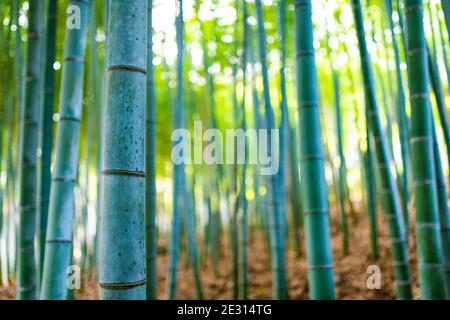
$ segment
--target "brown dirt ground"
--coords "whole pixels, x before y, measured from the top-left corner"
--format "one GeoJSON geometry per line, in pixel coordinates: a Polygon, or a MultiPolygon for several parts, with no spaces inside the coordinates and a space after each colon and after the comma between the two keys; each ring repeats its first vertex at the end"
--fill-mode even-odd
{"type": "MultiPolygon", "coordinates": [[[[341,238],[337,221],[337,212],[332,212],[332,238],[336,295],[336,299],[395,299],[395,291],[393,273],[391,262],[388,229],[380,212],[378,232],[379,258],[371,261],[369,254],[369,235],[367,218],[362,214],[358,214],[358,224],[350,224],[350,254],[344,257],[341,248],[341,238]],[[366,271],[368,266],[375,264],[381,268],[381,290],[370,290],[365,286],[368,275],[366,271]]],[[[249,299],[271,299],[271,270],[266,243],[260,234],[255,234],[250,241],[248,254],[249,268],[249,299]]],[[[209,261],[201,270],[204,294],[205,299],[232,299],[231,261],[228,246],[224,243],[219,266],[220,275],[216,276],[209,261]]],[[[286,252],[289,293],[289,299],[308,299],[308,288],[305,256],[296,257],[295,253],[291,248],[286,252]]],[[[194,283],[191,269],[183,256],[180,261],[178,277],[178,299],[195,299],[194,283]]],[[[167,299],[167,285],[166,281],[167,259],[166,245],[161,241],[159,245],[158,266],[158,299],[167,299]]],[[[78,293],[76,298],[90,300],[98,298],[98,289],[96,283],[92,276],[84,280],[84,288],[78,293]]],[[[409,249],[413,280],[413,289],[415,298],[418,298],[419,291],[417,280],[417,263],[415,249],[411,244],[409,249]]],[[[14,299],[14,285],[4,288],[0,288],[0,300],[7,299],[14,299]]]]}

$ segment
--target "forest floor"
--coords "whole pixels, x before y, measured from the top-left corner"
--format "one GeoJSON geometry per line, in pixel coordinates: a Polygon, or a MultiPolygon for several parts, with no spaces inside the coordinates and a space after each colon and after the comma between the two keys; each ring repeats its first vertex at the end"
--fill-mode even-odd
{"type": "MultiPolygon", "coordinates": [[[[395,285],[391,261],[388,228],[380,212],[378,216],[378,237],[379,257],[375,260],[370,258],[369,234],[368,219],[362,213],[358,214],[358,221],[355,225],[350,221],[350,252],[347,256],[343,256],[341,234],[337,220],[337,212],[332,212],[332,237],[336,299],[395,299],[395,285]],[[378,265],[381,271],[381,289],[368,289],[366,284],[369,276],[366,269],[371,265],[378,265]]],[[[271,266],[266,242],[261,234],[255,234],[250,241],[248,253],[249,271],[249,299],[271,299],[272,281],[271,266]]],[[[201,272],[205,299],[232,299],[232,289],[231,259],[228,245],[224,243],[219,266],[219,275],[216,275],[209,261],[203,266],[201,272]]],[[[306,259],[304,253],[298,258],[293,249],[289,248],[287,252],[287,274],[290,299],[308,299],[308,289],[306,259]]],[[[180,258],[177,299],[196,299],[192,270],[184,257],[180,258]]],[[[168,257],[165,243],[159,242],[158,264],[158,299],[167,299],[167,269],[168,257]]],[[[85,279],[83,288],[76,295],[76,299],[98,299],[98,288],[95,279],[85,279]]],[[[416,251],[413,244],[409,248],[412,272],[414,297],[418,298],[417,268],[416,251]]],[[[0,288],[0,299],[14,299],[14,285],[4,288],[0,288]]]]}

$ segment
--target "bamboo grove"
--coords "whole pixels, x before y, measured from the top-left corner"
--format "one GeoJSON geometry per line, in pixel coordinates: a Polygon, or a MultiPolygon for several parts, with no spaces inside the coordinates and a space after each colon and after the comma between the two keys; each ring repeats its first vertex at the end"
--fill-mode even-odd
{"type": "Polygon", "coordinates": [[[446,0],[83,0],[0,0],[0,299],[7,292],[22,300],[62,300],[90,298],[107,299],[301,299],[332,299],[368,297],[407,299],[450,299],[450,236],[449,195],[450,131],[448,117],[450,101],[450,2],[446,0]],[[393,284],[378,295],[369,295],[366,268],[381,265],[383,282],[393,284]]]}

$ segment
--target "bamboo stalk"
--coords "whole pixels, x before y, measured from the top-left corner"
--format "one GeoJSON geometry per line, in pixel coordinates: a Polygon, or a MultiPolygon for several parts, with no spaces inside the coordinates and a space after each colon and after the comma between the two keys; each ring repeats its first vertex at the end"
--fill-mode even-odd
{"type": "Polygon", "coordinates": [[[422,0],[405,0],[406,31],[407,30],[408,75],[410,91],[411,115],[411,138],[410,142],[413,178],[415,195],[417,248],[419,265],[419,281],[422,299],[445,299],[445,294],[442,270],[442,256],[439,229],[438,202],[436,188],[436,174],[434,164],[431,113],[429,95],[429,76],[427,68],[427,52],[423,26],[423,13],[422,0]]]}
{"type": "Polygon", "coordinates": [[[146,299],[145,223],[144,209],[145,203],[145,125],[147,46],[147,0],[122,1],[110,0],[109,9],[107,64],[106,106],[104,122],[104,136],[102,170],[103,175],[101,203],[100,270],[99,280],[100,284],[100,295],[102,299],[146,299]]]}
{"type": "Polygon", "coordinates": [[[44,2],[35,0],[30,2],[30,10],[28,30],[27,60],[25,67],[25,82],[22,105],[21,118],[21,138],[19,156],[20,168],[19,179],[20,183],[19,200],[20,219],[19,232],[19,245],[16,295],[18,299],[36,299],[37,295],[36,285],[35,254],[34,246],[36,211],[36,187],[38,130],[39,116],[41,105],[40,101],[43,81],[41,70],[44,42],[42,37],[44,24],[44,2]]]}
{"type": "Polygon", "coordinates": [[[300,134],[300,163],[303,207],[307,252],[309,286],[311,299],[334,299],[333,265],[330,240],[329,219],[329,213],[326,182],[324,172],[324,162],[322,146],[316,71],[313,43],[313,31],[311,5],[311,0],[295,0],[295,16],[297,63],[297,95],[299,112],[300,134]]]}
{"type": "Polygon", "coordinates": [[[157,244],[156,210],[155,157],[155,149],[156,103],[153,61],[153,33],[152,24],[153,0],[148,0],[148,16],[147,35],[148,39],[147,50],[147,87],[146,122],[146,193],[145,202],[146,224],[146,265],[147,275],[146,294],[148,300],[154,300],[157,296],[157,283],[156,266],[157,244]]]}
{"type": "MultiPolygon", "coordinates": [[[[270,235],[271,255],[273,278],[273,297],[277,299],[287,299],[287,289],[285,265],[285,243],[284,228],[282,215],[284,214],[280,209],[280,203],[278,179],[276,174],[270,177],[270,195],[272,196],[271,209],[269,220],[270,235]]],[[[263,78],[265,114],[267,121],[266,128],[268,131],[268,141],[271,141],[271,130],[275,128],[275,123],[273,111],[271,104],[269,82],[267,66],[266,47],[266,35],[265,31],[263,13],[261,0],[256,0],[257,21],[258,27],[260,60],[262,68],[262,78],[263,78]]],[[[279,152],[279,150],[271,150],[275,147],[268,143],[269,149],[269,153],[279,152]]]]}
{"type": "Polygon", "coordinates": [[[36,228],[38,257],[37,262],[37,269],[38,275],[37,280],[38,286],[38,292],[40,291],[44,261],[45,243],[48,215],[48,211],[50,194],[51,176],[50,168],[53,139],[53,113],[55,78],[53,65],[55,58],[57,27],[56,21],[57,17],[57,0],[49,0],[48,7],[46,33],[46,48],[44,86],[44,91],[43,106],[41,110],[40,118],[39,147],[41,151],[38,155],[37,188],[37,217],[36,228]]]}
{"type": "MultiPolygon", "coordinates": [[[[169,276],[169,284],[168,295],[171,300],[176,299],[178,259],[180,247],[181,215],[181,210],[185,210],[185,199],[184,195],[185,189],[184,183],[185,168],[183,163],[179,164],[174,164],[173,169],[174,180],[173,181],[174,188],[173,195],[173,208],[172,225],[170,245],[169,276]]],[[[183,4],[183,0],[177,0],[176,32],[177,54],[177,88],[175,109],[174,129],[184,128],[184,120],[183,77],[183,61],[184,39],[183,4]]]]}
{"type": "Polygon", "coordinates": [[[405,231],[398,192],[391,170],[391,161],[380,121],[378,102],[376,96],[373,73],[370,57],[366,43],[363,18],[360,0],[352,0],[353,11],[357,33],[360,55],[367,105],[367,109],[366,113],[367,119],[375,146],[375,152],[377,164],[377,168],[380,179],[381,197],[381,203],[385,217],[389,224],[394,269],[396,282],[397,296],[400,299],[412,299],[410,274],[405,231]]]}
{"type": "Polygon", "coordinates": [[[81,21],[79,30],[67,27],[64,58],[63,74],[61,82],[61,93],[59,111],[60,116],[55,147],[55,162],[51,185],[44,263],[42,279],[41,299],[67,299],[67,269],[72,263],[72,257],[74,218],[74,189],[78,174],[80,131],[80,124],[82,116],[83,83],[84,77],[84,62],[91,7],[91,1],[80,1],[72,0],[69,4],[78,6],[81,21]]]}
{"type": "Polygon", "coordinates": [[[385,4],[387,11],[389,26],[392,36],[392,43],[394,51],[396,74],[397,96],[396,106],[397,114],[397,120],[399,128],[401,155],[403,170],[401,177],[402,188],[403,190],[402,199],[403,215],[405,228],[408,238],[409,228],[409,189],[410,191],[409,181],[410,161],[409,157],[408,134],[408,122],[406,112],[406,100],[404,90],[402,73],[400,67],[401,62],[399,48],[394,31],[394,23],[392,17],[393,12],[392,7],[392,0],[385,0],[385,4]]]}
{"type": "Polygon", "coordinates": [[[450,297],[450,221],[449,210],[447,202],[447,190],[445,182],[445,177],[443,172],[435,126],[433,117],[432,120],[432,130],[433,142],[434,160],[436,171],[436,184],[437,188],[439,212],[440,228],[440,232],[442,243],[443,263],[444,281],[446,296],[448,300],[450,297]]]}

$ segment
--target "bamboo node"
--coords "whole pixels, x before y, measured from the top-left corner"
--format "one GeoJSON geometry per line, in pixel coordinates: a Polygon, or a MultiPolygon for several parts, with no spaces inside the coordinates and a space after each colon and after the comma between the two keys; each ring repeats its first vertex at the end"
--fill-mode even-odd
{"type": "Polygon", "coordinates": [[[146,176],[145,172],[138,171],[134,171],[123,169],[107,169],[109,170],[105,170],[101,173],[104,175],[120,175],[129,176],[140,177],[144,177],[146,176]]]}
{"type": "Polygon", "coordinates": [[[37,121],[34,119],[25,119],[21,122],[25,125],[33,125],[37,126],[38,125],[38,121],[37,121]]]}
{"type": "Polygon", "coordinates": [[[300,158],[301,161],[312,160],[322,160],[324,159],[322,154],[311,154],[309,155],[305,155],[301,157],[300,158]]]}
{"type": "Polygon", "coordinates": [[[108,72],[110,72],[116,70],[124,70],[132,72],[137,72],[142,73],[146,75],[147,74],[147,70],[141,67],[130,65],[112,65],[108,67],[108,72]]]}
{"type": "Polygon", "coordinates": [[[36,285],[32,285],[30,286],[25,286],[27,287],[20,286],[22,287],[17,286],[16,289],[17,291],[21,292],[30,291],[34,291],[36,289],[36,285]]]}
{"type": "Polygon", "coordinates": [[[392,262],[392,266],[395,267],[399,267],[409,265],[409,260],[399,261],[395,260],[392,262]]]}
{"type": "Polygon", "coordinates": [[[298,51],[297,52],[297,58],[298,58],[306,56],[314,56],[314,50],[300,50],[298,51]]]}
{"type": "Polygon", "coordinates": [[[69,239],[70,240],[66,239],[49,239],[45,241],[47,242],[45,243],[71,243],[73,242],[69,239]]]}
{"type": "Polygon", "coordinates": [[[416,228],[425,228],[440,229],[440,225],[439,223],[429,222],[416,222],[416,228]]]}
{"type": "Polygon", "coordinates": [[[60,116],[59,121],[68,121],[77,122],[81,122],[81,119],[77,117],[73,116],[66,116],[62,115],[64,116],[60,116]]]}
{"type": "Polygon", "coordinates": [[[418,137],[414,137],[410,139],[410,144],[411,144],[427,141],[431,141],[431,137],[429,136],[416,136],[418,137]]]}
{"type": "Polygon", "coordinates": [[[422,186],[431,185],[435,183],[435,181],[431,179],[423,179],[425,180],[414,181],[413,185],[414,187],[418,187],[422,186]]]}
{"type": "Polygon", "coordinates": [[[54,176],[52,179],[53,182],[63,182],[74,183],[76,182],[76,178],[60,176],[54,176]]]}
{"type": "Polygon", "coordinates": [[[423,48],[413,48],[415,49],[410,49],[407,51],[407,55],[409,56],[420,55],[428,55],[428,53],[427,49],[423,48]]]}
{"type": "Polygon", "coordinates": [[[37,209],[38,208],[34,205],[30,206],[24,206],[20,207],[20,212],[24,212],[22,213],[33,211],[37,209]]]}
{"type": "Polygon", "coordinates": [[[405,241],[405,238],[403,237],[399,237],[397,238],[393,238],[391,239],[391,243],[394,244],[401,243],[405,241]]]}
{"type": "Polygon", "coordinates": [[[299,102],[299,106],[300,108],[304,107],[302,108],[313,107],[318,107],[318,102],[316,101],[301,101],[299,102]]]}
{"type": "Polygon", "coordinates": [[[411,282],[411,279],[409,278],[405,280],[396,280],[395,282],[396,286],[410,286],[411,282]]]}
{"type": "Polygon", "coordinates": [[[422,5],[420,4],[414,3],[416,4],[412,4],[404,7],[404,10],[405,14],[409,13],[414,10],[419,10],[419,9],[421,10],[422,9],[422,5]]]}
{"type": "Polygon", "coordinates": [[[311,6],[311,2],[307,0],[296,0],[294,3],[295,7],[307,6],[311,6]]]}
{"type": "Polygon", "coordinates": [[[428,91],[423,93],[417,93],[410,95],[410,101],[413,100],[424,99],[428,99],[429,95],[428,91]]]}
{"type": "Polygon", "coordinates": [[[128,283],[106,283],[100,282],[99,285],[102,289],[117,290],[125,290],[137,287],[142,286],[146,284],[147,280],[145,277],[144,279],[139,281],[128,283]]]}
{"type": "Polygon", "coordinates": [[[84,63],[84,58],[82,57],[65,57],[64,60],[66,62],[75,62],[84,63]]]}
{"type": "Polygon", "coordinates": [[[419,268],[420,270],[429,269],[442,269],[442,264],[440,263],[419,263],[419,268]]]}

